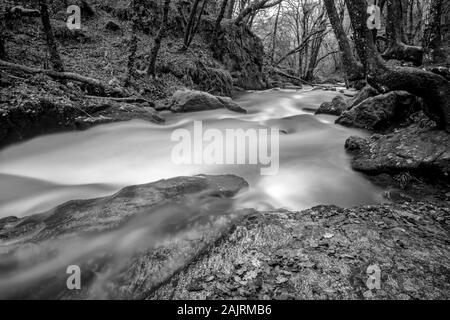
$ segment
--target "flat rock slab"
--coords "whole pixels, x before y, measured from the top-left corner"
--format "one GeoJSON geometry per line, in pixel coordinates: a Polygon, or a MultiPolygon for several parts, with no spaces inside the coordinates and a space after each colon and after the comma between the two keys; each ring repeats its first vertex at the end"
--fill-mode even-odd
{"type": "Polygon", "coordinates": [[[300,212],[278,211],[252,214],[248,216],[198,260],[151,295],[152,299],[442,299],[450,298],[450,257],[449,234],[450,208],[423,203],[407,203],[395,205],[390,204],[344,209],[333,206],[321,206],[300,212]]]}
{"type": "Polygon", "coordinates": [[[365,139],[357,137],[350,137],[346,142],[346,149],[354,153],[354,157],[352,161],[352,167],[356,170],[371,174],[390,173],[396,173],[406,171],[410,171],[421,175],[425,174],[434,173],[440,175],[441,179],[449,179],[450,169],[450,135],[442,130],[437,130],[433,128],[421,128],[414,125],[387,135],[373,135],[372,137],[365,139]]]}
{"type": "Polygon", "coordinates": [[[223,108],[236,112],[241,113],[247,113],[247,111],[241,107],[230,98],[228,97],[215,96],[206,92],[191,90],[177,90],[173,95],[170,102],[170,110],[173,112],[192,112],[209,110],[213,110],[223,108]]]}
{"type": "Polygon", "coordinates": [[[220,176],[200,176],[175,178],[137,186],[127,187],[112,196],[94,199],[70,201],[47,212],[19,219],[14,217],[0,219],[0,298],[55,299],[103,298],[114,299],[142,299],[179,270],[183,268],[200,253],[223,234],[242,213],[232,210],[233,201],[229,198],[248,185],[242,178],[230,175],[220,176]],[[66,268],[70,265],[78,265],[82,272],[82,290],[69,291],[66,286],[66,268]]]}

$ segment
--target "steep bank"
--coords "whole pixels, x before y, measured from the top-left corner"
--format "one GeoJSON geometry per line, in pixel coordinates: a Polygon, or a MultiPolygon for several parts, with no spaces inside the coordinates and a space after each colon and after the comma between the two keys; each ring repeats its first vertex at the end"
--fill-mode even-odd
{"type": "MultiPolygon", "coordinates": [[[[169,14],[169,27],[157,60],[157,79],[148,79],[140,73],[145,69],[162,14],[162,8],[155,2],[142,1],[140,12],[141,25],[137,31],[138,43],[135,65],[137,72],[128,87],[123,87],[128,70],[127,66],[131,37],[131,23],[132,13],[129,0],[91,0],[88,7],[82,2],[75,0],[63,2],[49,1],[51,22],[66,71],[97,79],[103,83],[122,92],[122,100],[114,98],[87,85],[76,81],[55,80],[43,75],[31,75],[16,69],[0,66],[0,146],[31,138],[37,135],[67,130],[83,129],[97,124],[134,119],[142,119],[158,123],[163,121],[157,111],[166,109],[168,100],[176,90],[187,88],[199,90],[222,96],[232,96],[234,86],[246,89],[261,89],[267,87],[263,73],[263,62],[264,50],[261,40],[244,26],[237,26],[228,20],[224,20],[218,33],[219,41],[211,43],[214,32],[215,16],[206,10],[190,48],[186,51],[181,51],[185,26],[183,18],[189,10],[184,1],[172,1],[169,14]],[[82,12],[82,29],[71,31],[66,26],[66,5],[81,4],[82,12]]],[[[38,69],[50,69],[50,62],[41,21],[38,16],[5,15],[6,49],[8,62],[38,69]]],[[[15,5],[22,5],[26,8],[31,8],[27,1],[5,1],[0,6],[0,11],[5,12],[15,5]]]]}

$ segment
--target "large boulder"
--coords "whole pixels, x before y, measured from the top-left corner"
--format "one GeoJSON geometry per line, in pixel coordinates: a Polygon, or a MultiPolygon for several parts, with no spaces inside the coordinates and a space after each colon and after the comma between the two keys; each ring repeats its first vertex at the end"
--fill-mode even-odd
{"type": "Polygon", "coordinates": [[[173,112],[192,112],[210,110],[225,108],[231,111],[242,113],[246,113],[247,111],[241,107],[230,98],[228,97],[215,96],[206,92],[199,91],[193,90],[177,90],[173,95],[170,102],[170,110],[173,112]]]}
{"type": "Polygon", "coordinates": [[[83,115],[82,110],[76,108],[69,104],[63,102],[59,103],[46,98],[34,97],[29,96],[19,103],[8,105],[0,109],[0,147],[19,141],[31,138],[41,134],[47,134],[57,132],[77,129],[75,122],[75,118],[83,115]]]}
{"type": "Polygon", "coordinates": [[[154,109],[155,104],[151,101],[140,99],[131,100],[116,98],[86,98],[77,85],[70,81],[64,86],[44,75],[37,75],[25,81],[15,81],[10,83],[8,87],[0,87],[0,94],[8,103],[0,105],[0,147],[35,137],[42,134],[48,134],[66,131],[86,129],[99,124],[140,119],[155,123],[160,123],[164,121],[154,109]]]}
{"type": "Polygon", "coordinates": [[[387,135],[382,135],[376,134],[369,138],[351,137],[346,141],[346,149],[354,153],[354,157],[352,161],[352,167],[356,170],[371,174],[378,174],[385,173],[394,174],[407,171],[422,176],[434,177],[445,180],[450,180],[450,134],[431,128],[419,128],[416,124],[407,128],[402,129],[387,135]]]}
{"type": "MultiPolygon", "coordinates": [[[[234,21],[226,19],[222,21],[220,30],[217,34],[217,41],[211,42],[211,48],[216,59],[220,61],[231,74],[233,76],[235,85],[245,89],[259,90],[267,88],[266,80],[263,73],[264,57],[264,47],[261,39],[257,36],[245,25],[237,26],[234,21]]],[[[216,36],[215,21],[215,17],[205,17],[202,22],[201,31],[205,36],[206,41],[210,41],[216,36]]]]}
{"type": "Polygon", "coordinates": [[[248,186],[244,179],[232,175],[216,176],[179,177],[142,185],[126,187],[114,195],[96,199],[70,201],[44,213],[21,218],[9,217],[0,219],[0,238],[2,242],[0,257],[0,298],[55,299],[85,299],[90,298],[109,299],[143,299],[168,279],[219,238],[231,225],[231,221],[239,216],[237,212],[231,217],[233,201],[229,198],[248,186]],[[81,290],[68,290],[66,286],[67,275],[66,270],[69,265],[77,265],[81,270],[81,290]]]}
{"type": "Polygon", "coordinates": [[[322,103],[315,113],[316,114],[329,114],[339,116],[345,111],[346,111],[348,107],[347,104],[342,96],[337,96],[330,102],[326,102],[322,103]]]}
{"type": "Polygon", "coordinates": [[[376,89],[369,85],[367,85],[359,91],[353,98],[349,103],[349,109],[350,109],[359,104],[365,100],[371,97],[373,97],[379,94],[379,93],[376,89]]]}
{"type": "Polygon", "coordinates": [[[90,102],[83,107],[69,100],[58,101],[53,97],[49,95],[46,97],[28,97],[19,103],[5,108],[0,108],[0,147],[23,140],[29,139],[42,134],[47,134],[75,130],[84,130],[96,125],[122,121],[127,121],[135,119],[139,119],[155,123],[162,123],[164,120],[153,107],[149,107],[152,103],[133,104],[112,102],[114,101],[90,102]]]}
{"type": "Polygon", "coordinates": [[[406,123],[410,115],[421,108],[421,103],[418,98],[404,91],[395,91],[369,98],[345,112],[335,121],[339,124],[350,127],[360,128],[377,131],[384,131],[389,130],[402,123],[406,123]]]}

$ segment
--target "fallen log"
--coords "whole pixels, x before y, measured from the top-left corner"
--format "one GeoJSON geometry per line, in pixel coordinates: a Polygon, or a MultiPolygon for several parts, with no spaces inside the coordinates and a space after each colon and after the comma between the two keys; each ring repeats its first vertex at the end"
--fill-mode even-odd
{"type": "Polygon", "coordinates": [[[35,17],[39,17],[40,15],[40,11],[36,9],[29,9],[25,8],[22,6],[15,6],[11,8],[8,11],[9,14],[15,16],[20,16],[35,17]]]}
{"type": "Polygon", "coordinates": [[[0,59],[0,69],[5,69],[9,70],[13,72],[21,72],[29,74],[43,74],[48,76],[54,79],[59,81],[64,80],[70,80],[80,82],[93,87],[99,89],[103,92],[116,94],[122,96],[124,95],[124,89],[116,87],[112,87],[98,79],[93,78],[84,76],[76,73],[70,72],[57,72],[52,70],[40,69],[17,64],[4,61],[0,59]]]}
{"type": "Polygon", "coordinates": [[[316,86],[316,84],[311,83],[298,77],[290,75],[278,69],[274,68],[273,70],[278,74],[284,76],[284,77],[299,81],[305,84],[312,86],[316,86]]]}

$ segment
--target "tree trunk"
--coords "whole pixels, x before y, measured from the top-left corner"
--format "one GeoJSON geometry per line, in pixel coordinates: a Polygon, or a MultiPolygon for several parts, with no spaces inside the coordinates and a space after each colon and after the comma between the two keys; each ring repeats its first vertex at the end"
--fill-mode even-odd
{"type": "Polygon", "coordinates": [[[208,0],[203,0],[203,2],[199,12],[198,16],[196,20],[189,38],[188,45],[189,46],[197,32],[201,22],[201,19],[203,15],[206,5],[208,0]]]}
{"type": "Polygon", "coordinates": [[[450,133],[450,84],[446,79],[439,75],[417,68],[407,68],[403,67],[389,68],[381,58],[376,50],[371,31],[366,27],[366,21],[368,17],[366,13],[367,5],[365,0],[345,0],[347,5],[355,35],[355,41],[358,54],[363,62],[367,76],[368,83],[380,91],[383,92],[395,90],[402,90],[407,91],[414,95],[422,97],[425,105],[423,112],[437,123],[438,128],[445,129],[450,133]]]}
{"type": "Polygon", "coordinates": [[[407,25],[408,31],[408,38],[409,44],[413,44],[414,42],[415,35],[414,30],[414,0],[408,0],[408,21],[407,25]]]}
{"type": "Polygon", "coordinates": [[[431,64],[439,62],[446,59],[441,49],[441,24],[442,6],[443,0],[431,0],[429,11],[425,20],[426,22],[423,39],[424,59],[424,64],[431,64]]]}
{"type": "Polygon", "coordinates": [[[388,47],[382,56],[386,59],[394,59],[413,62],[415,66],[421,65],[423,52],[421,47],[406,45],[403,41],[404,37],[403,26],[403,13],[401,0],[387,0],[387,25],[388,47]]]}
{"type": "Polygon", "coordinates": [[[46,34],[47,43],[49,50],[51,62],[55,71],[64,72],[64,68],[62,60],[59,54],[56,41],[54,37],[49,15],[47,1],[45,0],[39,0],[40,7],[41,11],[41,18],[45,34],[46,34]]]}
{"type": "Polygon", "coordinates": [[[139,20],[137,12],[137,0],[132,0],[130,6],[133,13],[132,22],[131,39],[130,44],[128,61],[127,68],[127,73],[124,85],[127,86],[129,85],[131,80],[134,75],[134,68],[136,57],[137,48],[138,42],[137,34],[138,28],[138,20],[139,20]]]}
{"type": "Polygon", "coordinates": [[[318,34],[320,35],[316,35],[316,36],[312,42],[311,49],[311,53],[307,71],[305,76],[306,80],[312,80],[314,76],[314,71],[317,65],[317,61],[319,53],[323,38],[323,34],[318,34]]]}
{"type": "Polygon", "coordinates": [[[344,30],[342,25],[342,21],[339,16],[334,4],[334,0],[324,0],[325,5],[328,15],[331,24],[336,37],[338,41],[339,47],[342,53],[342,59],[344,67],[348,80],[356,80],[364,78],[362,66],[356,59],[353,54],[351,47],[346,34],[344,30]]]}
{"type": "Polygon", "coordinates": [[[0,59],[4,60],[7,59],[7,56],[5,42],[6,42],[5,37],[6,32],[5,31],[4,22],[3,17],[2,20],[0,22],[0,59]]]}
{"type": "Polygon", "coordinates": [[[317,65],[317,61],[322,43],[324,36],[325,38],[326,25],[327,21],[325,17],[325,9],[323,9],[317,20],[319,23],[318,28],[322,30],[322,31],[315,35],[314,39],[311,43],[311,53],[307,71],[305,76],[307,80],[312,80],[314,76],[314,71],[317,65]]]}
{"type": "Polygon", "coordinates": [[[272,44],[271,55],[271,59],[272,65],[274,61],[275,49],[276,45],[276,41],[278,25],[279,17],[282,5],[281,2],[278,6],[278,8],[275,21],[274,30],[272,38],[272,44]]]}
{"type": "Polygon", "coordinates": [[[192,30],[194,27],[196,14],[198,6],[200,0],[195,0],[192,8],[190,14],[187,26],[185,31],[183,45],[183,49],[185,50],[188,48],[190,40],[192,30]]]}
{"type": "Polygon", "coordinates": [[[170,5],[171,0],[165,0],[164,4],[163,15],[162,21],[156,37],[155,36],[154,45],[151,51],[149,62],[149,66],[147,72],[147,76],[150,76],[155,77],[156,73],[156,61],[157,57],[161,44],[162,39],[165,35],[167,26],[168,16],[170,5]]]}
{"type": "Polygon", "coordinates": [[[230,0],[228,7],[227,13],[226,14],[226,18],[228,19],[232,19],[234,9],[235,5],[235,0],[230,0]]]}
{"type": "Polygon", "coordinates": [[[222,0],[222,2],[219,14],[217,17],[215,24],[214,30],[214,34],[212,43],[214,44],[217,43],[219,31],[220,31],[220,26],[221,22],[224,17],[227,6],[228,0],[222,0]]]}

